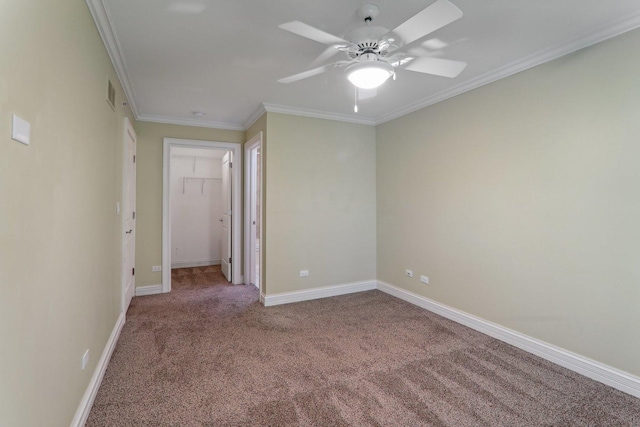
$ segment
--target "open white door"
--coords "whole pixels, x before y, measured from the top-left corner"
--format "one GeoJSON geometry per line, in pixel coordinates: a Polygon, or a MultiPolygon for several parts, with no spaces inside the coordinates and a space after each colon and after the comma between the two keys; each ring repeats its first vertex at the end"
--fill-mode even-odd
{"type": "Polygon", "coordinates": [[[261,255],[262,215],[262,164],[261,160],[262,156],[262,132],[259,132],[245,143],[245,161],[244,165],[245,175],[245,185],[244,189],[245,201],[244,207],[245,229],[244,253],[245,283],[255,285],[262,293],[261,286],[261,277],[260,270],[262,257],[261,255]]]}
{"type": "Polygon", "coordinates": [[[249,154],[248,158],[250,173],[249,191],[250,205],[250,225],[249,229],[250,234],[249,239],[250,243],[249,248],[249,278],[248,283],[255,285],[260,290],[259,270],[260,252],[260,217],[259,202],[261,189],[260,170],[260,144],[249,150],[249,154]]]}
{"type": "Polygon", "coordinates": [[[135,165],[136,147],[136,134],[128,118],[125,118],[124,131],[124,148],[125,156],[124,160],[123,195],[123,262],[122,266],[123,270],[123,313],[127,311],[135,290],[135,213],[136,191],[136,169],[135,165]]]}
{"type": "Polygon", "coordinates": [[[232,226],[232,187],[231,170],[233,166],[233,154],[230,150],[222,159],[222,198],[223,214],[221,224],[222,224],[221,255],[221,269],[226,279],[231,282],[232,276],[232,256],[231,258],[232,248],[231,244],[232,226]]]}

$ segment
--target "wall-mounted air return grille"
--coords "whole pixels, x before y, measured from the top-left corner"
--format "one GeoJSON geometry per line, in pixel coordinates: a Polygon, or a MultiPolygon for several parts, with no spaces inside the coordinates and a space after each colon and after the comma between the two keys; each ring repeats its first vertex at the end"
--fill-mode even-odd
{"type": "Polygon", "coordinates": [[[106,99],[111,108],[115,110],[115,89],[113,85],[109,79],[107,79],[107,84],[108,82],[107,89],[107,97],[106,99]]]}

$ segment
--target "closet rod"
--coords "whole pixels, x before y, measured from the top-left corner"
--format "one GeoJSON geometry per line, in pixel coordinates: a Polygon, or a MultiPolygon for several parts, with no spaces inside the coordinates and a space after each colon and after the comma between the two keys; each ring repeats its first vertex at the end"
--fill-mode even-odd
{"type": "Polygon", "coordinates": [[[186,182],[189,180],[201,180],[201,194],[205,193],[204,192],[204,182],[207,181],[222,181],[222,179],[220,178],[215,178],[195,177],[183,177],[183,194],[187,193],[186,192],[186,182]]]}

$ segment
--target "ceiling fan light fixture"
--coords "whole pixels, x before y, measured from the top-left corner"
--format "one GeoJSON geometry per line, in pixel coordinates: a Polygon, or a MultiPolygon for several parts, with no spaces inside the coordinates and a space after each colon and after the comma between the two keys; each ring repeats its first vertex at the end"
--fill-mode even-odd
{"type": "Polygon", "coordinates": [[[353,64],[346,68],[347,78],[353,85],[361,89],[372,89],[380,86],[390,77],[394,74],[394,67],[389,63],[382,61],[366,61],[353,64]]]}

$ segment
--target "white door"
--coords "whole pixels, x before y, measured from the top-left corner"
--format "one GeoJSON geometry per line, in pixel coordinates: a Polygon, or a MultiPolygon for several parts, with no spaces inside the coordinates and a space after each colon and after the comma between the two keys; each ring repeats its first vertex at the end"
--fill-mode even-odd
{"type": "Polygon", "coordinates": [[[261,183],[260,142],[255,146],[250,149],[249,164],[250,172],[250,247],[250,263],[249,268],[250,274],[249,283],[254,284],[259,290],[260,286],[259,272],[260,258],[260,215],[261,183]]]}
{"type": "Polygon", "coordinates": [[[124,148],[125,153],[124,168],[123,221],[124,226],[123,249],[123,311],[126,312],[133,296],[135,288],[135,214],[136,188],[136,169],[135,165],[136,147],[136,134],[129,120],[125,117],[124,148]]]}
{"type": "Polygon", "coordinates": [[[262,192],[262,174],[261,170],[262,142],[262,132],[259,132],[245,143],[245,181],[244,196],[245,194],[244,213],[245,220],[244,263],[244,280],[246,284],[254,284],[259,290],[261,287],[260,271],[261,267],[261,255],[260,251],[261,243],[261,230],[262,222],[261,218],[262,192]]]}
{"type": "Polygon", "coordinates": [[[231,281],[232,275],[232,260],[231,256],[232,250],[231,244],[232,240],[231,236],[232,198],[232,187],[231,170],[233,166],[233,152],[228,152],[222,159],[222,206],[223,214],[222,218],[221,259],[221,270],[228,281],[231,281]]]}

